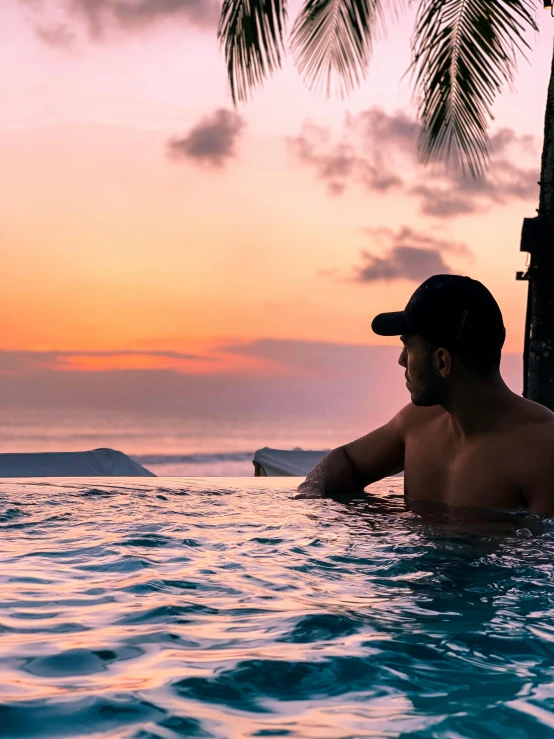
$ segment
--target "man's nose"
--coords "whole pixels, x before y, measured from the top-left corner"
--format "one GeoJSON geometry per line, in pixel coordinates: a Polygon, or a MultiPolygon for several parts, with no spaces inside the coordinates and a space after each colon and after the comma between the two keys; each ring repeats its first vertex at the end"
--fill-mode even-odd
{"type": "Polygon", "coordinates": [[[398,360],[398,364],[403,367],[406,368],[407,364],[406,363],[406,356],[405,358],[406,351],[407,350],[403,349],[400,355],[398,360]]]}

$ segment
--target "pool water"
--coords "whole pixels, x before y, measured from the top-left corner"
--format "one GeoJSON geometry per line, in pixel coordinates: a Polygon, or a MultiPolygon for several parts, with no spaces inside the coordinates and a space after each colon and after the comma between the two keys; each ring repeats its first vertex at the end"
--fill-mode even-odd
{"type": "Polygon", "coordinates": [[[368,497],[346,501],[293,499],[296,478],[160,478],[154,479],[5,480],[0,483],[0,737],[99,737],[145,739],[187,737],[383,737],[459,739],[539,739],[554,735],[554,523],[531,516],[506,515],[502,521],[461,521],[412,513],[404,508],[401,478],[388,479],[372,487],[368,497]]]}

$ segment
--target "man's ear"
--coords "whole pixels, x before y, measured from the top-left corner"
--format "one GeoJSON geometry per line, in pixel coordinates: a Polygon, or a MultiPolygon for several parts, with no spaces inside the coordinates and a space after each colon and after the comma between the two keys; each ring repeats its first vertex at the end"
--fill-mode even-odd
{"type": "Polygon", "coordinates": [[[451,375],[453,368],[453,358],[450,352],[444,348],[438,348],[435,352],[435,368],[438,375],[444,379],[451,375]]]}

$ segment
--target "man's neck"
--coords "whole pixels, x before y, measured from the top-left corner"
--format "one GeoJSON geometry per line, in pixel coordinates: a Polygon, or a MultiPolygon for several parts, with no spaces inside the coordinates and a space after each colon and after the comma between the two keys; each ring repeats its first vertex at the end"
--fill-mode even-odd
{"type": "Polygon", "coordinates": [[[442,406],[450,414],[454,430],[464,437],[488,431],[495,429],[505,415],[508,402],[517,396],[508,388],[499,373],[489,378],[481,378],[473,376],[469,376],[462,382],[453,386],[448,399],[442,406]]]}

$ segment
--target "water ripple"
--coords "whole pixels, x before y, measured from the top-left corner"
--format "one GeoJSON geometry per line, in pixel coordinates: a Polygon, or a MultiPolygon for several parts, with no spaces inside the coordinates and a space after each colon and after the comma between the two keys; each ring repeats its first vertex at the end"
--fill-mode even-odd
{"type": "Polygon", "coordinates": [[[0,481],[0,563],[0,738],[104,736],[115,739],[235,738],[280,736],[331,739],[396,736],[405,739],[481,739],[503,735],[514,739],[551,737],[554,729],[554,521],[509,514],[497,521],[465,523],[421,518],[404,510],[397,478],[375,486],[371,496],[344,501],[293,501],[290,480],[108,480],[99,485],[89,480],[0,481]]]}

